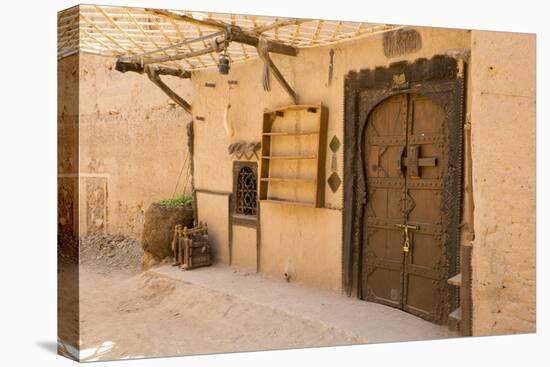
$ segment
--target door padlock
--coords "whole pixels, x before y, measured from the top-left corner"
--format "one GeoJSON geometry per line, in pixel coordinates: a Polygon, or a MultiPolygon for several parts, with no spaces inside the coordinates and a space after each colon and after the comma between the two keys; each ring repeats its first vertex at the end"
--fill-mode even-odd
{"type": "Polygon", "coordinates": [[[400,228],[404,231],[405,239],[403,247],[403,252],[408,253],[410,248],[409,230],[417,230],[418,226],[411,225],[405,224],[395,224],[396,227],[400,228]]]}

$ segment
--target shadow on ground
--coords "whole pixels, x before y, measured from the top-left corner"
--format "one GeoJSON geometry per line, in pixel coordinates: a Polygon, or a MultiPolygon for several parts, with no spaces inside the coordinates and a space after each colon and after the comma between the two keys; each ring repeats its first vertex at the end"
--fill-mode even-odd
{"type": "Polygon", "coordinates": [[[36,341],[36,345],[37,345],[48,352],[55,354],[57,354],[57,342],[55,341],[36,341]]]}

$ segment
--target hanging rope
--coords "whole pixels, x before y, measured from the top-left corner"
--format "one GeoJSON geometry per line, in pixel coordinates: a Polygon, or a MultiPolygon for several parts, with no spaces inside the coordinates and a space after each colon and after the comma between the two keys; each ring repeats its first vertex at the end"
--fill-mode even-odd
{"type": "MultiPolygon", "coordinates": [[[[187,164],[188,160],[189,154],[187,154],[184,161],[182,168],[177,179],[172,198],[176,198],[175,197],[181,176],[187,164]]],[[[186,184],[184,188],[183,194],[185,194],[185,192],[187,184],[186,184]]]]}
{"type": "Polygon", "coordinates": [[[270,75],[272,72],[275,78],[292,99],[294,104],[298,104],[298,96],[292,88],[285,79],[279,70],[273,62],[269,54],[268,44],[266,39],[260,36],[257,47],[258,54],[264,64],[262,82],[264,90],[269,91],[270,87],[270,75]]]}

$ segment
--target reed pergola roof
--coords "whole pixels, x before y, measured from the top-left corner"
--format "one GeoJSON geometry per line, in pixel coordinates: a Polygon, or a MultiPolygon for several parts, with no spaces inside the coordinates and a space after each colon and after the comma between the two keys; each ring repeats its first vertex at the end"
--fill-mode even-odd
{"type": "Polygon", "coordinates": [[[351,22],[302,19],[246,15],[160,10],[138,8],[86,5],[80,5],[58,13],[58,59],[80,52],[116,57],[120,60],[143,64],[156,64],[171,68],[190,71],[217,66],[218,62],[218,54],[223,51],[232,63],[243,61],[258,56],[257,45],[259,38],[268,42],[268,51],[289,54],[289,50],[326,45],[386,31],[397,27],[389,25],[351,22]],[[224,42],[224,40],[236,40],[236,42],[224,42]]]}

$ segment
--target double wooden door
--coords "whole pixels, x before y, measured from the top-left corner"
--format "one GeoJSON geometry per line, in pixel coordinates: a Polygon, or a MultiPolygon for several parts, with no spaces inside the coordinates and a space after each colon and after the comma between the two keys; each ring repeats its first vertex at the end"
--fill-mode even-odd
{"type": "Polygon", "coordinates": [[[439,324],[446,320],[445,309],[447,289],[446,252],[443,229],[442,190],[448,156],[448,144],[446,140],[446,121],[443,109],[429,98],[414,94],[401,94],[386,99],[370,113],[364,135],[364,169],[367,185],[367,202],[365,207],[363,229],[361,292],[363,299],[398,308],[439,324]]]}

